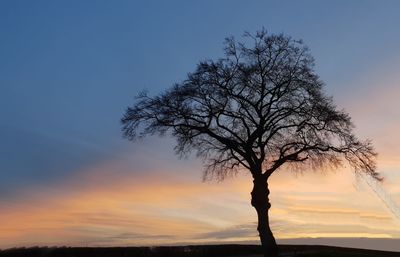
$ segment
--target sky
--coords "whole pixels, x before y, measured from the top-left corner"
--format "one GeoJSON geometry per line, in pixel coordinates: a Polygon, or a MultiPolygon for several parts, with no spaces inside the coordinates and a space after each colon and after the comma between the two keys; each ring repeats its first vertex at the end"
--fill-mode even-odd
{"type": "Polygon", "coordinates": [[[400,199],[400,77],[400,32],[399,1],[372,1],[203,1],[40,1],[5,0],[0,3],[0,248],[41,245],[100,246],[159,245],[194,243],[257,242],[256,215],[250,204],[251,176],[245,172],[223,182],[201,182],[202,163],[193,156],[181,160],[174,155],[172,138],[149,137],[134,143],[122,138],[120,118],[139,92],[145,90],[154,95],[183,80],[200,60],[223,58],[223,39],[231,35],[240,39],[244,31],[255,32],[263,27],[271,33],[282,33],[304,41],[309,47],[316,62],[315,70],[326,84],[325,91],[332,96],[336,104],[348,112],[356,125],[357,136],[372,139],[378,153],[378,171],[386,178],[380,186],[389,207],[363,179],[355,176],[347,166],[333,171],[293,173],[289,170],[279,171],[271,177],[271,227],[279,242],[324,240],[325,244],[340,244],[344,240],[371,240],[359,246],[400,251],[400,216],[396,212],[400,199]]]}

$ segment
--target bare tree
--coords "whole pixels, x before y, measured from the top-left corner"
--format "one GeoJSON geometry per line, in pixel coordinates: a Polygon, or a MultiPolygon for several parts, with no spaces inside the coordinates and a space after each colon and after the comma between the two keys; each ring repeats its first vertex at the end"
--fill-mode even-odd
{"type": "Polygon", "coordinates": [[[146,94],[139,95],[133,106],[128,108],[122,120],[124,135],[131,140],[141,136],[168,133],[177,139],[176,153],[185,154],[193,150],[204,160],[206,166],[204,177],[222,180],[229,175],[236,174],[240,169],[249,171],[253,179],[253,189],[251,193],[251,203],[258,215],[258,230],[265,256],[278,256],[278,250],[276,242],[270,228],[268,212],[271,206],[269,200],[268,178],[276,171],[284,167],[306,170],[311,169],[320,169],[327,166],[336,167],[346,161],[354,168],[355,172],[363,172],[378,180],[381,179],[375,168],[375,153],[370,142],[358,140],[353,133],[353,125],[348,114],[335,106],[330,98],[323,91],[323,83],[313,70],[314,62],[307,48],[300,42],[284,35],[269,35],[264,29],[254,34],[246,33],[244,39],[245,43],[237,43],[234,38],[227,38],[225,44],[225,57],[216,61],[209,60],[199,63],[195,71],[187,75],[186,80],[176,84],[165,92],[157,96],[151,97],[146,94]]]}

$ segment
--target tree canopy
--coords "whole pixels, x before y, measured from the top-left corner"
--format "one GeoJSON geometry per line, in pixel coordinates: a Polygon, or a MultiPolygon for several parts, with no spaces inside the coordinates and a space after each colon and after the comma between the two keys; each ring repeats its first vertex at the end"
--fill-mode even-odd
{"type": "Polygon", "coordinates": [[[160,95],[151,97],[144,93],[138,96],[134,105],[128,108],[122,120],[124,135],[130,139],[149,134],[164,134],[169,131],[177,140],[176,151],[181,154],[193,150],[206,161],[205,176],[222,179],[228,175],[236,172],[240,166],[250,170],[254,176],[261,171],[263,176],[269,176],[284,164],[289,164],[297,168],[302,168],[306,165],[314,169],[319,169],[326,165],[339,166],[344,159],[358,172],[365,172],[379,180],[379,177],[375,170],[375,153],[370,141],[360,141],[353,133],[354,127],[348,114],[334,105],[331,97],[326,96],[323,90],[323,83],[313,70],[314,62],[307,47],[301,42],[283,35],[269,35],[263,30],[254,35],[246,33],[246,38],[254,44],[249,48],[246,43],[237,43],[232,37],[225,40],[225,57],[215,61],[211,60],[200,62],[194,72],[188,74],[187,79],[177,84],[160,95]]]}

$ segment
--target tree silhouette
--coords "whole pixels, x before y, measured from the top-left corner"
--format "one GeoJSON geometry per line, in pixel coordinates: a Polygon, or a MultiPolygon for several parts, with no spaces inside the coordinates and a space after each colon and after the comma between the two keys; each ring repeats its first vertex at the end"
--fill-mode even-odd
{"type": "Polygon", "coordinates": [[[187,75],[186,79],[159,95],[150,98],[145,92],[138,96],[133,106],[128,108],[122,120],[124,135],[130,140],[147,135],[168,133],[178,140],[175,149],[178,154],[185,154],[193,150],[204,160],[205,166],[204,178],[222,180],[228,176],[237,173],[239,169],[249,171],[253,179],[253,188],[251,194],[251,203],[258,215],[258,231],[265,256],[278,256],[278,250],[276,242],[270,228],[268,212],[271,206],[269,200],[268,178],[276,171],[284,167],[306,170],[327,167],[339,167],[345,160],[358,172],[366,173],[376,179],[381,179],[375,168],[375,153],[370,142],[358,140],[353,132],[353,125],[348,114],[335,106],[331,98],[323,93],[323,83],[313,70],[314,62],[307,47],[301,42],[284,35],[270,35],[263,29],[255,34],[245,33],[244,42],[236,42],[233,37],[225,39],[225,57],[216,61],[211,60],[200,62],[194,72],[187,75]]]}

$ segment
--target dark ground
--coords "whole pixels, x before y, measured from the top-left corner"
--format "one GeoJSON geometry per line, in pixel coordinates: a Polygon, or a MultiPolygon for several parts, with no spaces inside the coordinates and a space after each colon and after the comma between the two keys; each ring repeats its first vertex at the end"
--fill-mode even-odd
{"type": "MultiPolygon", "coordinates": [[[[191,256],[196,257],[223,257],[227,256],[248,257],[262,257],[260,246],[254,245],[197,245],[195,246],[177,246],[155,247],[99,247],[95,248],[89,247],[56,247],[52,248],[46,247],[20,248],[16,248],[4,250],[0,250],[0,257],[187,257],[191,256]]],[[[284,257],[400,257],[400,252],[390,252],[336,247],[324,246],[294,245],[280,245],[280,256],[284,257]]]]}

